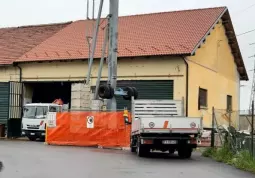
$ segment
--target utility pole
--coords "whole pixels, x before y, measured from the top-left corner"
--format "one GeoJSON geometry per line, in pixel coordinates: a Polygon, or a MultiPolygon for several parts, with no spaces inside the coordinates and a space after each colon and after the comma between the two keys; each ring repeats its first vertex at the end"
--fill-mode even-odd
{"type": "MultiPolygon", "coordinates": [[[[115,90],[117,85],[117,64],[118,44],[118,16],[119,4],[119,0],[110,0],[110,4],[109,31],[109,47],[108,66],[108,85],[109,83],[114,90],[115,90]]],[[[113,98],[108,100],[107,103],[107,109],[112,111],[116,111],[117,105],[115,95],[113,98]]]]}
{"type": "Polygon", "coordinates": [[[254,61],[253,76],[252,86],[250,98],[249,113],[250,114],[252,114],[252,102],[254,101],[255,97],[255,61],[254,61]]]}
{"type": "Polygon", "coordinates": [[[254,157],[254,99],[252,102],[252,120],[251,124],[252,122],[251,131],[251,152],[253,159],[254,157]]]}
{"type": "MultiPolygon", "coordinates": [[[[118,44],[118,16],[119,4],[119,0],[109,0],[110,2],[110,7],[109,24],[108,29],[109,27],[109,31],[108,35],[109,39],[108,52],[109,52],[108,57],[108,83],[114,91],[116,90],[117,82],[117,64],[118,44]]],[[[96,20],[96,25],[94,29],[93,39],[92,44],[92,50],[90,56],[88,71],[86,79],[86,84],[89,84],[93,61],[95,52],[97,39],[99,30],[101,13],[102,13],[103,3],[104,0],[101,0],[100,3],[99,7],[98,16],[96,20]]],[[[107,109],[111,111],[116,111],[117,105],[115,96],[113,96],[113,98],[107,100],[107,109]]],[[[100,80],[100,79],[98,76],[97,85],[97,90],[100,80]]],[[[101,75],[101,71],[98,74],[99,77],[101,75]]],[[[100,66],[100,71],[102,67],[102,63],[100,66]]],[[[96,95],[93,97],[96,98],[96,95]]]]}

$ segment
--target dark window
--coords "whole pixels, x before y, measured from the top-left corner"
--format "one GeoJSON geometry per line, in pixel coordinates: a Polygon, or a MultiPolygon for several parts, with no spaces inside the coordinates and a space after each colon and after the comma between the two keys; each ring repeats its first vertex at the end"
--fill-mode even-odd
{"type": "Polygon", "coordinates": [[[227,109],[228,111],[232,111],[232,96],[228,95],[227,96],[227,109]]]}
{"type": "Polygon", "coordinates": [[[207,107],[207,90],[202,88],[199,88],[199,96],[198,101],[199,99],[198,103],[199,101],[198,105],[198,109],[207,107]]]}

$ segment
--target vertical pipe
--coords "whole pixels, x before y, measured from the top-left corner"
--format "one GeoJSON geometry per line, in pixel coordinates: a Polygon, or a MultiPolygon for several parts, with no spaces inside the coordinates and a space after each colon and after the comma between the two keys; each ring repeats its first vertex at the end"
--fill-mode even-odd
{"type": "Polygon", "coordinates": [[[189,66],[187,61],[185,57],[182,56],[183,59],[186,66],[186,107],[185,105],[186,109],[186,117],[188,117],[188,110],[189,96],[189,66]]]}
{"type": "Polygon", "coordinates": [[[251,153],[254,158],[254,99],[252,102],[252,119],[251,134],[251,153]]]}
{"type": "Polygon", "coordinates": [[[214,147],[215,139],[214,126],[215,128],[215,119],[214,121],[215,117],[215,114],[214,107],[212,107],[212,122],[211,137],[211,147],[214,147]]]}
{"type": "Polygon", "coordinates": [[[104,62],[104,58],[106,50],[106,48],[108,41],[108,24],[105,29],[105,34],[104,41],[103,45],[101,58],[98,72],[98,75],[96,83],[96,87],[94,97],[94,99],[98,99],[98,93],[100,82],[101,77],[102,73],[103,66],[104,62]]]}
{"type": "Polygon", "coordinates": [[[92,47],[92,51],[90,57],[89,65],[88,70],[86,81],[86,84],[88,84],[90,80],[90,77],[92,68],[93,60],[95,52],[97,39],[99,29],[100,21],[102,10],[104,0],[101,0],[100,3],[98,14],[98,17],[97,17],[95,30],[93,36],[92,47]]]}
{"type": "Polygon", "coordinates": [[[230,108],[228,111],[229,113],[228,118],[229,116],[229,127],[231,127],[231,116],[232,118],[231,113],[232,112],[230,108]]]}
{"type": "Polygon", "coordinates": [[[119,0],[110,0],[110,4],[112,8],[112,19],[111,34],[112,44],[111,48],[112,58],[111,62],[112,64],[112,72],[111,85],[114,89],[116,88],[117,80],[117,61],[118,43],[118,10],[119,0]]]}

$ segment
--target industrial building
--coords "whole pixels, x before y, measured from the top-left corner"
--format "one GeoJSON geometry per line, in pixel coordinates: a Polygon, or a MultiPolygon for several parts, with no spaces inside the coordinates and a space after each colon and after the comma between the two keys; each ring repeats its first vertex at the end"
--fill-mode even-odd
{"type": "MultiPolygon", "coordinates": [[[[204,127],[211,127],[211,118],[209,114],[213,108],[239,110],[240,88],[240,81],[248,79],[228,9],[224,7],[178,11],[128,16],[119,17],[118,66],[118,86],[133,86],[137,88],[140,99],[167,99],[184,100],[186,116],[204,116],[204,127]]],[[[65,104],[69,104],[69,108],[79,108],[72,97],[73,83],[84,82],[88,68],[89,47],[86,37],[92,31],[93,21],[85,20],[57,24],[17,27],[0,29],[0,123],[8,123],[9,131],[13,134],[19,128],[21,113],[15,115],[16,111],[21,111],[22,105],[33,102],[51,102],[57,98],[61,98],[65,104]]],[[[87,91],[92,95],[95,86],[104,33],[104,28],[106,21],[102,18],[97,46],[90,84],[87,91]]],[[[118,109],[122,109],[131,103],[117,97],[118,109]]],[[[107,58],[102,75],[102,82],[107,81],[107,58]]],[[[89,109],[89,101],[87,104],[89,109]]]]}

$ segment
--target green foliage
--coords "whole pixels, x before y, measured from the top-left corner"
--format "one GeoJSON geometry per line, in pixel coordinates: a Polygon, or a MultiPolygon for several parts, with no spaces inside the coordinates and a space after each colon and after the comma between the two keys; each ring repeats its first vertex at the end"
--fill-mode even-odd
{"type": "Polygon", "coordinates": [[[226,145],[221,148],[217,149],[217,150],[213,156],[212,154],[212,159],[213,157],[216,161],[220,162],[223,162],[229,164],[231,164],[231,162],[234,157],[234,153],[231,151],[229,146],[227,145],[226,145]]]}
{"type": "Polygon", "coordinates": [[[206,148],[202,153],[203,156],[206,157],[213,157],[215,154],[217,150],[215,148],[209,147],[211,148],[206,148]]]}
{"type": "Polygon", "coordinates": [[[255,159],[253,159],[251,153],[250,155],[249,151],[241,151],[240,153],[236,154],[236,155],[233,161],[232,162],[233,165],[238,168],[243,170],[250,171],[254,173],[255,173],[255,159]]]}
{"type": "Polygon", "coordinates": [[[205,157],[210,157],[216,160],[216,161],[223,162],[227,164],[235,166],[237,168],[255,173],[255,160],[249,152],[250,151],[242,151],[238,153],[235,154],[231,149],[231,147],[227,145],[225,145],[221,148],[208,148],[201,154],[205,157]]]}

